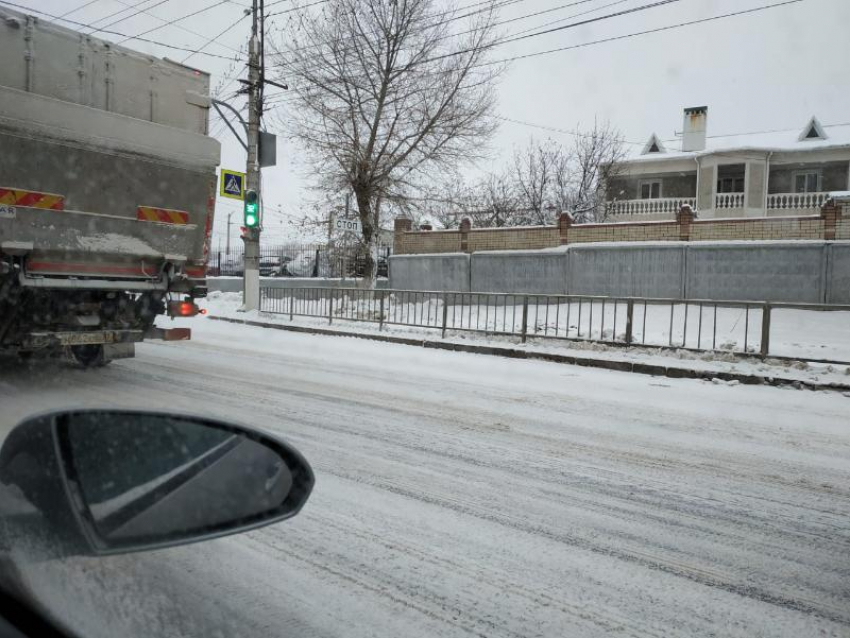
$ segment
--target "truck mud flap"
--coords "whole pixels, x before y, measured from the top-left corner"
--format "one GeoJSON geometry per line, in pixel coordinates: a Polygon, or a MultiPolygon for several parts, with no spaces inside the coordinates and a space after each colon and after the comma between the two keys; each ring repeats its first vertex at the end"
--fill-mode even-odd
{"type": "Polygon", "coordinates": [[[55,347],[87,345],[101,345],[141,342],[145,334],[140,330],[100,330],[97,331],[34,332],[29,334],[23,341],[21,349],[32,350],[55,347]]]}
{"type": "Polygon", "coordinates": [[[127,343],[105,344],[103,347],[103,355],[105,360],[109,361],[121,359],[133,358],[135,355],[135,343],[131,342],[127,343]]]}

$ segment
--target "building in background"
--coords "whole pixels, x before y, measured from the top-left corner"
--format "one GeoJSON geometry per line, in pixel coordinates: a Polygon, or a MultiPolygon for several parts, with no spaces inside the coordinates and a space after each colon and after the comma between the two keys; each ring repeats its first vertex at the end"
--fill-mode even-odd
{"type": "Polygon", "coordinates": [[[606,185],[606,209],[608,222],[671,220],[683,204],[691,205],[702,219],[817,214],[830,192],[850,190],[850,125],[823,126],[814,116],[797,131],[782,131],[723,136],[708,136],[708,107],[685,108],[681,141],[669,146],[656,135],[651,135],[640,155],[626,160],[619,175],[606,185]]]}

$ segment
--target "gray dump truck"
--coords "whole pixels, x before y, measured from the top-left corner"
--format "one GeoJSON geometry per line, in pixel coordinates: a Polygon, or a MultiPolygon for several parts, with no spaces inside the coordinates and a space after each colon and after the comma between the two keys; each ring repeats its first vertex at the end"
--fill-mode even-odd
{"type": "Polygon", "coordinates": [[[199,312],[195,300],[206,295],[206,263],[214,214],[216,174],[221,145],[208,135],[209,76],[201,71],[115,45],[0,6],[0,180],[0,353],[28,357],[37,351],[69,354],[85,366],[99,365],[115,358],[132,356],[135,343],[147,338],[188,338],[187,330],[154,327],[159,315],[186,316],[199,312]]]}

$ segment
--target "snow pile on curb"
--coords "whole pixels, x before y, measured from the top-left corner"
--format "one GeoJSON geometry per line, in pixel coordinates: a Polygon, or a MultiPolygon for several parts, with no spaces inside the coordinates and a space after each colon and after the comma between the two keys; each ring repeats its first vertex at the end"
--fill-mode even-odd
{"type": "MultiPolygon", "coordinates": [[[[635,362],[709,372],[755,375],[768,379],[776,377],[808,383],[850,384],[850,366],[844,366],[771,358],[763,360],[739,356],[730,352],[717,351],[695,352],[690,350],[611,346],[595,342],[546,339],[530,339],[525,345],[516,337],[486,335],[481,333],[449,331],[444,342],[521,349],[530,352],[558,354],[614,361],[635,362]]],[[[206,304],[210,316],[283,325],[291,325],[324,329],[330,328],[356,334],[393,336],[426,340],[441,340],[440,330],[399,326],[385,326],[381,330],[377,324],[336,319],[330,327],[327,318],[296,316],[291,321],[289,315],[268,313],[256,311],[240,312],[242,293],[210,292],[206,304]]],[[[738,383],[714,379],[720,383],[738,383]]]]}

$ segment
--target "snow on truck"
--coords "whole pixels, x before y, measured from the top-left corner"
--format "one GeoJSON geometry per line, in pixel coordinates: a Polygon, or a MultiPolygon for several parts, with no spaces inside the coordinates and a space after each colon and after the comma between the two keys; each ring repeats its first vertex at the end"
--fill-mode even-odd
{"type": "Polygon", "coordinates": [[[0,353],[17,353],[24,358],[38,350],[69,353],[84,365],[99,365],[115,358],[133,356],[135,343],[145,338],[188,338],[188,330],[155,328],[157,315],[186,316],[199,312],[194,300],[206,295],[206,264],[214,213],[216,173],[220,155],[220,144],[208,135],[209,75],[166,59],[157,59],[0,6],[0,174],[0,353]]]}

